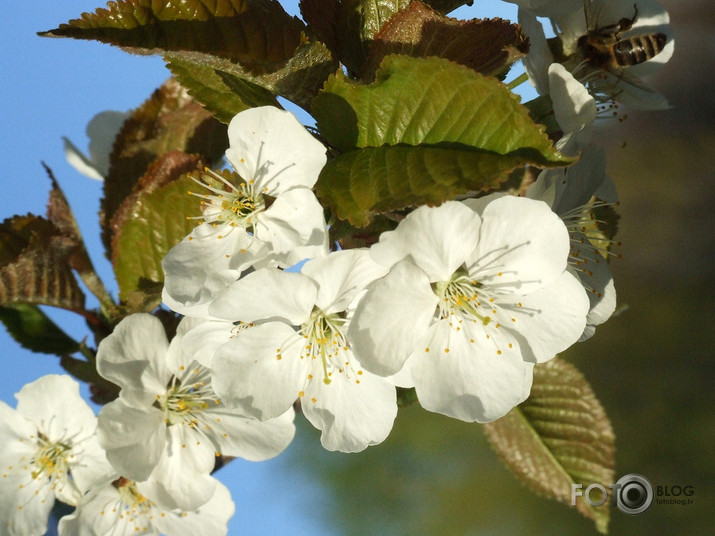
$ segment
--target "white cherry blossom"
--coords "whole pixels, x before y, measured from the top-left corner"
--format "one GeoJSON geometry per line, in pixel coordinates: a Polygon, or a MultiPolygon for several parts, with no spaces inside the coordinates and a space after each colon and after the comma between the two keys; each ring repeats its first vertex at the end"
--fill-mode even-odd
{"type": "Polygon", "coordinates": [[[203,199],[201,222],[184,240],[169,251],[162,263],[165,274],[164,300],[174,311],[193,316],[206,316],[206,306],[218,292],[237,279],[250,266],[258,267],[262,261],[287,268],[304,259],[327,254],[327,232],[322,208],[311,189],[326,161],[326,149],[297,120],[291,113],[268,106],[242,111],[232,119],[228,129],[230,146],[225,155],[240,178],[238,181],[229,180],[219,173],[208,171],[196,194],[203,199]]]}
{"type": "Polygon", "coordinates": [[[589,144],[583,151],[580,160],[566,169],[552,170],[544,170],[527,191],[527,197],[542,200],[548,203],[564,222],[569,232],[571,247],[569,254],[569,268],[580,280],[587,292],[590,302],[587,324],[580,339],[582,341],[592,336],[596,327],[610,318],[616,307],[616,291],[612,273],[606,259],[610,256],[607,246],[608,242],[595,227],[592,212],[596,207],[611,205],[617,201],[615,186],[606,173],[606,161],[604,149],[589,144]],[[600,201],[591,201],[595,195],[600,201]]]}
{"type": "Polygon", "coordinates": [[[347,452],[356,452],[383,441],[390,432],[397,411],[395,386],[386,379],[367,372],[353,355],[346,337],[355,300],[369,283],[387,271],[372,261],[367,250],[353,249],[334,253],[306,262],[299,274],[269,268],[258,270],[233,284],[211,304],[209,311],[214,317],[251,324],[229,335],[208,324],[202,325],[207,335],[211,330],[220,342],[231,339],[218,347],[211,363],[215,388],[224,402],[262,420],[282,413],[299,398],[303,413],[314,426],[322,431],[321,442],[326,449],[347,452]]]}
{"type": "Polygon", "coordinates": [[[78,383],[68,376],[46,375],[23,387],[16,395],[18,402],[15,411],[0,400],[0,535],[29,536],[46,534],[49,515],[56,498],[69,505],[76,505],[92,484],[113,471],[97,441],[95,434],[97,420],[93,412],[80,396],[78,383]]]}
{"type": "MultiPolygon", "coordinates": [[[[656,110],[670,107],[666,98],[651,87],[647,80],[659,71],[672,56],[674,47],[667,10],[653,0],[641,0],[636,3],[638,12],[632,27],[619,35],[619,39],[646,34],[665,34],[667,43],[658,54],[644,62],[622,68],[607,68],[591,65],[579,47],[579,39],[588,34],[586,14],[583,4],[566,13],[562,11],[550,15],[563,52],[565,66],[597,99],[600,113],[606,115],[616,113],[614,107],[616,102],[633,109],[656,110]]],[[[554,62],[554,57],[547,43],[544,31],[537,17],[544,14],[524,6],[519,9],[519,22],[530,40],[530,52],[524,60],[524,65],[531,81],[542,96],[550,93],[545,83],[547,68],[554,62]]],[[[626,0],[594,0],[587,3],[592,21],[599,28],[615,24],[624,19],[631,19],[635,13],[633,2],[626,0]]]]}
{"type": "Polygon", "coordinates": [[[387,275],[370,286],[357,308],[348,333],[355,355],[368,370],[384,376],[396,374],[406,386],[413,384],[423,408],[466,421],[487,422],[501,417],[529,395],[534,364],[546,361],[578,340],[584,329],[589,299],[576,278],[566,270],[569,247],[568,230],[544,202],[498,194],[464,202],[447,202],[436,208],[420,207],[408,215],[394,231],[383,233],[370,252],[375,261],[391,268],[387,275]]]}
{"type": "Polygon", "coordinates": [[[577,9],[582,8],[583,4],[583,0],[503,0],[509,3],[515,4],[524,9],[528,10],[537,16],[542,17],[554,17],[570,13],[577,9]]]}
{"type": "Polygon", "coordinates": [[[215,481],[213,494],[205,504],[196,509],[186,511],[163,508],[154,500],[150,490],[146,490],[146,484],[119,477],[100,486],[96,486],[81,500],[72,514],[63,517],[60,521],[58,529],[60,536],[128,536],[138,534],[150,536],[164,534],[175,536],[219,536],[227,534],[227,523],[234,513],[235,507],[228,490],[222,483],[215,481]]]}
{"type": "Polygon", "coordinates": [[[194,509],[207,501],[213,493],[216,481],[209,476],[218,454],[237,456],[253,461],[260,461],[276,456],[287,447],[295,433],[293,408],[287,408],[274,419],[262,422],[225,406],[213,391],[210,370],[193,360],[181,350],[180,340],[190,321],[184,318],[170,344],[167,340],[163,325],[156,317],[146,314],[134,314],[122,320],[111,334],[100,343],[97,354],[97,366],[99,374],[121,387],[119,398],[105,406],[99,414],[98,437],[107,452],[107,457],[120,475],[135,481],[151,480],[142,484],[150,489],[154,500],[169,508],[194,509]]]}
{"type": "Polygon", "coordinates": [[[68,138],[63,137],[65,156],[69,164],[82,174],[90,178],[103,181],[109,173],[111,152],[116,138],[126,120],[131,116],[130,112],[108,111],[101,112],[93,117],[87,125],[86,132],[89,139],[88,156],[83,153],[68,138]]]}

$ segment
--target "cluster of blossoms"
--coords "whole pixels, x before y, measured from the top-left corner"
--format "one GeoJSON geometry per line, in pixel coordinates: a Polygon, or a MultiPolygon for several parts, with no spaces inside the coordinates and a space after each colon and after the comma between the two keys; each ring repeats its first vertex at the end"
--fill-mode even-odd
{"type": "Polygon", "coordinates": [[[3,465],[0,492],[0,534],[18,536],[45,534],[49,513],[56,499],[77,508],[58,522],[60,535],[128,534],[223,534],[235,508],[228,489],[211,475],[217,456],[226,455],[259,462],[277,456],[294,439],[294,410],[290,408],[274,418],[260,421],[224,405],[212,389],[211,372],[180,349],[183,335],[191,326],[191,319],[183,319],[171,344],[167,340],[162,323],[150,314],[134,314],[120,322],[113,333],[101,342],[96,356],[99,374],[121,387],[119,398],[103,407],[97,418],[79,394],[79,385],[68,376],[48,375],[24,387],[18,394],[16,411],[0,401],[0,459],[3,465]]]}
{"type": "MultiPolygon", "coordinates": [[[[532,43],[525,65],[532,83],[550,100],[561,134],[556,148],[580,159],[568,168],[544,170],[521,197],[499,193],[414,210],[369,248],[344,249],[330,245],[323,209],[312,190],[326,161],[326,149],[288,112],[265,106],[241,112],[229,123],[226,157],[236,173],[206,171],[192,194],[202,199],[199,225],[164,257],[164,304],[184,317],[170,341],[156,316],[138,313],[123,319],[97,349],[98,374],[121,388],[117,399],[103,407],[97,418],[79,396],[77,383],[64,376],[46,376],[21,389],[16,410],[0,402],[0,535],[43,535],[55,498],[77,508],[59,523],[59,534],[223,534],[234,509],[229,491],[211,475],[218,455],[261,461],[281,454],[294,437],[294,406],[321,432],[321,444],[330,451],[357,452],[387,439],[397,413],[396,387],[413,388],[423,408],[468,422],[488,422],[500,418],[529,396],[535,367],[590,335],[616,310],[615,288],[608,264],[609,246],[593,221],[593,209],[616,202],[615,188],[607,175],[604,151],[590,143],[592,128],[601,110],[617,101],[640,108],[660,108],[667,103],[639,78],[671,57],[672,39],[652,59],[614,73],[578,56],[583,36],[592,34],[580,0],[512,0],[520,6],[519,18],[532,43]],[[537,17],[551,17],[565,62],[556,62],[537,17]]],[[[639,1],[637,19],[629,1],[595,0],[586,5],[606,21],[628,21],[634,32],[647,23],[650,32],[667,32],[667,13],[650,0],[639,1]]],[[[100,178],[107,170],[85,158],[77,161],[100,178]]]]}

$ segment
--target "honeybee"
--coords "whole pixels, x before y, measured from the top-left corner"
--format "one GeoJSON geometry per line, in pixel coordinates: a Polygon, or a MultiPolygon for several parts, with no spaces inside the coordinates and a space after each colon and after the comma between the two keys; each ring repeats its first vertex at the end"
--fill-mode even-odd
{"type": "Polygon", "coordinates": [[[636,21],[638,16],[637,4],[634,4],[634,14],[632,18],[622,18],[617,23],[599,28],[595,22],[590,9],[590,0],[584,0],[584,8],[588,33],[580,37],[577,42],[577,46],[582,52],[586,60],[594,67],[609,70],[618,70],[643,63],[656,56],[665,46],[668,37],[662,33],[654,33],[631,36],[622,38],[621,34],[631,29],[636,21]]]}

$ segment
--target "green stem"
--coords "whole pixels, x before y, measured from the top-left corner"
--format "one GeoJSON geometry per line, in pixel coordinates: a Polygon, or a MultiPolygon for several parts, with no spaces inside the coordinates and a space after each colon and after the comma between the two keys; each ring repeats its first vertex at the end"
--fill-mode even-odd
{"type": "Polygon", "coordinates": [[[117,306],[101,280],[96,273],[92,264],[85,250],[84,254],[88,263],[89,269],[78,271],[80,277],[87,287],[98,300],[100,303],[100,307],[103,315],[112,323],[116,321],[120,316],[119,310],[117,306]]]}
{"type": "Polygon", "coordinates": [[[521,75],[513,80],[507,84],[507,89],[512,90],[528,80],[528,76],[527,73],[522,73],[521,75]]]}

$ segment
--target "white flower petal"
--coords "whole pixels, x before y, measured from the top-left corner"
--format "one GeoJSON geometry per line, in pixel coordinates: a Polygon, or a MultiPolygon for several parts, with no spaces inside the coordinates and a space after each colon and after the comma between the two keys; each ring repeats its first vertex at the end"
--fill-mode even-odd
{"type": "Polygon", "coordinates": [[[306,130],[291,113],[271,106],[263,106],[249,109],[239,113],[230,122],[228,132],[230,146],[226,153],[227,158],[237,172],[247,181],[254,180],[257,191],[276,197],[289,189],[300,186],[310,188],[314,185],[322,168],[326,161],[326,148],[306,130]]]}
{"type": "Polygon", "coordinates": [[[412,351],[421,344],[420,335],[426,332],[434,317],[438,301],[437,297],[431,288],[427,274],[409,261],[402,261],[395,265],[385,277],[375,282],[359,303],[349,326],[348,335],[352,350],[359,362],[369,371],[384,376],[394,374],[399,371],[412,351]]]}
{"type": "Polygon", "coordinates": [[[232,340],[220,347],[215,354],[212,365],[212,384],[216,393],[226,406],[239,408],[248,415],[263,420],[280,416],[290,408],[306,382],[309,365],[299,358],[303,339],[291,327],[279,322],[270,322],[243,330],[232,340]]]}
{"type": "Polygon", "coordinates": [[[521,8],[526,9],[532,12],[537,16],[542,17],[553,17],[565,13],[569,13],[578,9],[582,9],[583,4],[581,0],[504,0],[510,3],[516,4],[521,8]]]}
{"type": "Polygon", "coordinates": [[[487,339],[484,332],[476,328],[473,332],[468,329],[455,331],[445,319],[434,325],[428,352],[418,350],[410,359],[413,378],[420,403],[425,409],[468,422],[488,422],[501,417],[507,413],[522,400],[526,386],[528,365],[523,361],[515,341],[504,334],[505,340],[512,340],[513,347],[509,349],[503,344],[504,350],[498,355],[493,338],[487,339]]]}
{"type": "Polygon", "coordinates": [[[65,157],[68,163],[83,175],[92,179],[103,181],[105,176],[98,168],[96,163],[91,160],[69,139],[63,136],[62,138],[65,157]]]}
{"type": "Polygon", "coordinates": [[[522,60],[525,70],[528,75],[530,81],[535,87],[539,95],[549,95],[549,89],[548,70],[553,61],[553,56],[549,48],[542,25],[537,19],[535,14],[531,11],[520,7],[518,11],[518,20],[523,32],[529,37],[529,52],[522,60]]]}
{"type": "MultiPolygon", "coordinates": [[[[132,534],[134,520],[138,521],[135,516],[127,516],[121,506],[118,490],[110,483],[92,490],[84,497],[74,512],[61,518],[58,527],[59,536],[93,536],[113,534],[132,534]]],[[[158,535],[157,531],[146,531],[145,535],[158,535]]]]}
{"type": "Polygon", "coordinates": [[[282,267],[289,267],[305,259],[325,255],[329,252],[327,246],[328,236],[327,229],[323,214],[323,209],[311,189],[305,188],[296,188],[281,194],[265,212],[260,215],[257,222],[255,232],[257,238],[271,245],[273,251],[280,261],[282,267]]]}
{"type": "Polygon", "coordinates": [[[553,104],[553,109],[556,120],[564,133],[576,134],[579,139],[578,145],[582,147],[587,144],[590,137],[591,126],[596,119],[596,104],[594,99],[583,84],[575,79],[571,73],[567,71],[563,65],[554,62],[548,69],[548,74],[550,93],[553,104]]]}
{"type": "Polygon", "coordinates": [[[166,354],[168,349],[168,343],[163,325],[159,319],[149,314],[139,313],[124,318],[115,328],[113,333],[100,342],[97,353],[97,370],[101,376],[121,387],[120,397],[128,404],[137,408],[142,408],[153,403],[157,394],[163,392],[173,373],[167,366],[166,354]]]}
{"type": "Polygon", "coordinates": [[[409,256],[428,276],[430,282],[448,280],[462,264],[475,247],[479,235],[480,219],[473,211],[466,210],[460,202],[449,201],[436,208],[423,206],[410,213],[400,224],[397,229],[382,234],[378,243],[372,246],[371,255],[376,262],[389,267],[409,256]]]}
{"type": "Polygon", "coordinates": [[[0,443],[0,453],[2,453],[2,460],[5,461],[15,457],[19,458],[28,453],[32,453],[32,448],[22,440],[36,434],[38,429],[37,424],[21,415],[18,411],[13,409],[4,402],[0,400],[0,438],[4,438],[0,443]]]}
{"type": "MultiPolygon", "coordinates": [[[[106,480],[109,476],[113,475],[115,471],[107,459],[105,450],[99,444],[98,436],[96,434],[73,446],[74,462],[71,466],[71,472],[73,481],[81,492],[85,493],[100,481],[106,480]]],[[[72,504],[66,498],[58,495],[59,499],[68,504],[72,504]]]]}
{"type": "Polygon", "coordinates": [[[154,470],[145,481],[141,482],[141,488],[161,509],[193,510],[202,506],[213,496],[217,481],[209,475],[215,464],[215,449],[210,441],[201,439],[190,426],[177,424],[166,428],[167,432],[166,447],[154,470]]]}
{"type": "Polygon", "coordinates": [[[215,320],[217,321],[206,321],[194,327],[181,338],[181,346],[184,352],[203,366],[210,368],[216,351],[220,346],[232,339],[235,335],[235,327],[232,322],[215,320]]]}
{"type": "Polygon", "coordinates": [[[89,157],[82,154],[70,140],[63,137],[66,160],[81,173],[93,179],[102,180],[109,174],[110,157],[116,137],[124,123],[130,116],[129,112],[105,111],[97,114],[88,123],[86,131],[89,138],[89,157]]]}
{"type": "Polygon", "coordinates": [[[156,505],[149,494],[153,490],[144,483],[134,483],[124,482],[123,486],[132,485],[143,498],[135,498],[135,502],[123,502],[122,495],[112,482],[94,489],[84,497],[81,503],[73,513],[62,518],[58,526],[60,536],[88,536],[137,534],[157,536],[160,534],[202,536],[218,536],[226,534],[228,521],[235,511],[228,489],[216,480],[214,494],[208,502],[196,510],[187,512],[163,509],[156,505]]]}
{"type": "Polygon", "coordinates": [[[616,291],[611,270],[607,261],[599,253],[594,253],[596,260],[579,265],[579,270],[571,270],[579,279],[586,290],[590,302],[590,306],[586,321],[588,325],[595,326],[602,324],[609,319],[615,310],[617,302],[616,297],[616,291]]]}
{"type": "Polygon", "coordinates": [[[465,201],[467,205],[482,212],[482,226],[480,230],[479,243],[467,262],[467,271],[482,284],[498,287],[501,292],[511,291],[521,293],[528,293],[548,285],[557,280],[566,268],[569,249],[569,238],[567,229],[557,215],[553,213],[545,202],[504,195],[465,201]]]}
{"type": "Polygon", "coordinates": [[[164,450],[166,441],[165,434],[164,415],[159,409],[149,406],[144,410],[136,409],[125,404],[120,398],[105,405],[99,413],[97,434],[100,443],[106,451],[107,458],[117,471],[128,478],[136,480],[143,480],[147,478],[157,464],[164,450]]]}
{"type": "Polygon", "coordinates": [[[240,279],[227,288],[210,306],[208,311],[215,317],[235,321],[250,322],[262,320],[283,320],[296,326],[307,320],[314,304],[317,291],[317,285],[303,274],[283,271],[275,268],[262,268],[240,279]]]}
{"type": "MultiPolygon", "coordinates": [[[[622,104],[630,109],[648,111],[654,111],[670,109],[672,106],[666,97],[654,89],[646,82],[630,71],[626,71],[623,75],[616,76],[610,73],[606,73],[602,85],[606,87],[615,89],[617,92],[617,100],[622,104]]],[[[627,69],[634,69],[639,66],[636,65],[627,69]]],[[[650,62],[646,62],[640,65],[646,65],[650,62]]]]}
{"type": "Polygon", "coordinates": [[[333,252],[327,256],[316,258],[305,263],[301,269],[301,273],[307,275],[318,284],[318,293],[315,303],[324,313],[329,313],[345,311],[369,283],[385,275],[388,269],[374,261],[369,254],[369,249],[352,249],[333,252]]]}
{"type": "MultiPolygon", "coordinates": [[[[155,525],[162,534],[176,535],[207,536],[222,536],[227,534],[227,524],[235,511],[235,506],[231,498],[230,492],[226,486],[214,478],[215,482],[214,493],[210,500],[199,508],[193,511],[184,513],[174,512],[165,516],[160,516],[155,520],[155,525]]],[[[140,489],[143,484],[138,484],[140,489]]]]}
{"type": "Polygon", "coordinates": [[[43,536],[47,531],[49,515],[55,501],[55,497],[45,479],[31,479],[29,471],[24,473],[10,472],[0,487],[0,534],[10,536],[43,536]]]}
{"type": "Polygon", "coordinates": [[[15,395],[18,401],[17,412],[30,421],[35,423],[37,427],[49,440],[54,441],[71,438],[75,441],[80,441],[90,437],[96,426],[96,419],[92,410],[82,398],[79,393],[79,384],[67,375],[58,375],[51,374],[42,377],[26,385],[15,395]]]}
{"type": "Polygon", "coordinates": [[[579,207],[586,205],[597,192],[602,191],[607,192],[607,197],[614,197],[615,191],[612,182],[606,172],[606,157],[603,148],[590,144],[584,148],[581,158],[576,163],[565,169],[552,169],[542,171],[536,181],[527,189],[527,198],[541,200],[549,204],[554,212],[561,216],[579,207]]]}
{"type": "Polygon", "coordinates": [[[514,297],[514,301],[519,301],[522,306],[509,309],[498,308],[497,319],[502,325],[504,330],[508,330],[520,341],[524,360],[539,363],[549,360],[559,353],[578,341],[586,325],[586,317],[589,307],[589,300],[579,280],[568,271],[564,271],[559,279],[547,287],[525,296],[514,297]]]}
{"type": "Polygon", "coordinates": [[[307,387],[302,402],[302,409],[307,419],[317,428],[322,430],[321,441],[323,447],[331,451],[352,452],[359,452],[371,445],[379,444],[388,436],[397,413],[396,394],[394,386],[385,379],[364,371],[361,375],[332,374],[331,383],[326,385],[321,381],[312,381],[307,387]]]}
{"type": "Polygon", "coordinates": [[[249,235],[240,227],[231,228],[229,224],[215,226],[204,222],[196,227],[187,237],[168,252],[162,262],[165,279],[162,297],[169,307],[182,314],[206,317],[208,304],[218,293],[240,277],[242,271],[268,254],[266,246],[249,235]]]}
{"type": "Polygon", "coordinates": [[[263,461],[274,457],[281,453],[291,442],[295,434],[294,418],[295,412],[292,407],[283,414],[275,418],[262,421],[237,414],[235,410],[222,409],[211,411],[210,417],[205,420],[210,423],[211,429],[210,437],[215,439],[219,452],[224,455],[240,457],[252,461],[263,461]]]}

